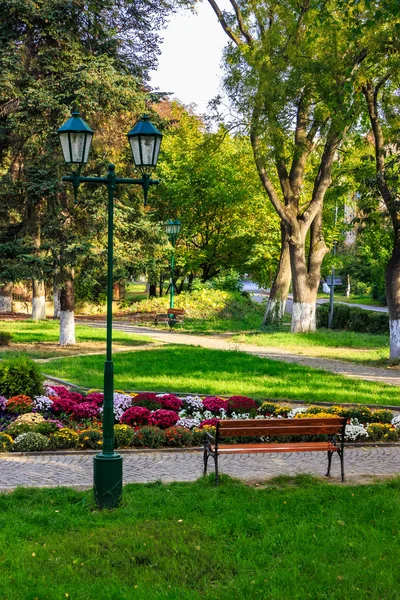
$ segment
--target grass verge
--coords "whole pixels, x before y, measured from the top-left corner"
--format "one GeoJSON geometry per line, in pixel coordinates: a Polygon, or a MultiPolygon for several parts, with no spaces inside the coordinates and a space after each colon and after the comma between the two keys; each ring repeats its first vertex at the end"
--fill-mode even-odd
{"type": "Polygon", "coordinates": [[[98,512],[92,505],[90,492],[83,493],[68,489],[36,490],[22,488],[10,494],[0,495],[0,542],[2,566],[0,597],[9,600],[165,600],[229,600],[233,599],[316,600],[396,600],[398,596],[400,548],[399,540],[400,480],[360,486],[330,485],[307,476],[280,478],[261,488],[254,488],[223,476],[221,487],[214,487],[211,476],[195,483],[131,485],[125,487],[123,506],[117,510],[98,512]]]}
{"type": "Polygon", "coordinates": [[[233,340],[239,343],[246,343],[268,348],[282,348],[302,354],[324,358],[333,358],[371,365],[384,366],[389,363],[389,335],[360,333],[348,331],[338,331],[326,329],[319,329],[316,333],[292,334],[287,331],[273,331],[261,333],[236,335],[233,340]]]}
{"type": "MultiPolygon", "coordinates": [[[[59,346],[59,323],[55,321],[47,321],[35,322],[27,320],[20,321],[0,321],[0,329],[11,333],[13,337],[9,346],[0,347],[0,357],[7,358],[23,353],[33,358],[49,358],[54,356],[83,354],[93,352],[101,352],[105,351],[106,330],[76,324],[76,331],[77,345],[65,347],[59,346]]],[[[113,340],[115,347],[135,346],[152,342],[150,337],[126,333],[119,331],[113,331],[113,340]]]]}
{"type": "MultiPolygon", "coordinates": [[[[385,405],[400,405],[399,391],[396,387],[347,378],[324,371],[257,357],[240,352],[212,350],[190,346],[170,346],[150,350],[120,353],[114,363],[116,389],[198,393],[211,394],[243,395],[259,399],[269,398],[301,400],[306,403],[319,402],[380,404],[385,405]]],[[[103,358],[99,356],[84,356],[55,360],[42,367],[43,372],[62,378],[87,388],[101,388],[103,384],[103,358]]]]}

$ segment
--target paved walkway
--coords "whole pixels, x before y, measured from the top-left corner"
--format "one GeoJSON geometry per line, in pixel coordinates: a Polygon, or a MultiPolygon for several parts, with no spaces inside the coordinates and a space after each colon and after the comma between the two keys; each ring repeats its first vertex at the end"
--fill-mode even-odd
{"type": "MultiPolygon", "coordinates": [[[[128,323],[114,322],[113,329],[130,333],[147,335],[160,342],[185,345],[200,346],[204,348],[245,352],[264,358],[273,359],[285,362],[298,364],[314,368],[321,369],[349,377],[391,385],[400,386],[400,370],[393,370],[370,367],[359,364],[332,359],[308,356],[279,348],[264,348],[260,346],[248,344],[240,344],[229,340],[229,334],[207,336],[196,335],[158,330],[148,327],[135,326],[128,323]]],[[[94,321],[86,323],[94,327],[105,328],[105,322],[94,321]]]]}
{"type": "MultiPolygon", "coordinates": [[[[22,455],[0,454],[0,491],[11,490],[17,486],[40,487],[65,486],[74,487],[90,487],[92,482],[93,454],[84,453],[80,454],[59,454],[22,455]]],[[[224,456],[220,456],[220,472],[248,481],[262,481],[281,474],[291,475],[306,473],[322,476],[326,473],[327,460],[325,452],[288,454],[281,454],[224,456]]],[[[124,483],[149,482],[160,480],[164,482],[179,481],[194,481],[202,475],[202,453],[194,450],[179,452],[121,452],[124,456],[124,483]]],[[[360,481],[367,476],[394,476],[400,473],[400,445],[389,447],[367,447],[347,448],[345,454],[345,468],[347,480],[360,481]]],[[[334,481],[339,480],[340,466],[338,457],[333,456],[332,475],[334,481]]]]}

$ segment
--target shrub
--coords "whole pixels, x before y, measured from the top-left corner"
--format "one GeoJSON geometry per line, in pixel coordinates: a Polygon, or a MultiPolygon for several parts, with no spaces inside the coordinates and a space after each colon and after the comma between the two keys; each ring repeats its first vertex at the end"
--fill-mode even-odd
{"type": "Polygon", "coordinates": [[[180,447],[191,446],[193,437],[189,429],[182,427],[174,426],[165,430],[166,438],[166,442],[167,446],[172,447],[180,447]]]}
{"type": "Polygon", "coordinates": [[[259,406],[253,399],[247,397],[241,396],[233,396],[228,399],[228,411],[230,415],[234,412],[237,414],[241,414],[245,413],[255,417],[259,406]]]}
{"type": "Polygon", "coordinates": [[[79,433],[78,438],[78,447],[85,449],[100,449],[102,445],[102,432],[98,429],[88,429],[79,433]]]}
{"type": "Polygon", "coordinates": [[[23,395],[19,395],[10,398],[6,404],[6,408],[10,413],[20,415],[26,413],[30,413],[32,409],[32,400],[29,396],[23,395]]]}
{"type": "Polygon", "coordinates": [[[221,290],[231,292],[242,292],[243,286],[240,275],[235,269],[231,268],[232,269],[221,271],[218,275],[214,277],[211,283],[212,287],[217,290],[221,290]]]}
{"type": "Polygon", "coordinates": [[[0,433],[0,452],[11,452],[13,449],[13,440],[11,436],[5,433],[0,433]]]}
{"type": "Polygon", "coordinates": [[[181,410],[183,406],[183,401],[176,396],[172,394],[165,394],[161,396],[161,395],[157,398],[161,403],[162,408],[169,410],[175,411],[177,412],[181,410]]]}
{"type": "Polygon", "coordinates": [[[398,441],[398,433],[392,425],[384,423],[372,423],[367,427],[367,431],[369,438],[373,441],[398,441]]]}
{"type": "Polygon", "coordinates": [[[43,382],[44,378],[41,373],[40,366],[33,361],[25,357],[18,357],[12,359],[3,361],[0,365],[0,394],[9,398],[18,395],[24,395],[32,397],[43,394],[43,382]]]}
{"type": "Polygon", "coordinates": [[[371,419],[372,415],[372,411],[368,407],[362,406],[355,406],[353,407],[344,407],[337,411],[338,416],[342,416],[348,419],[357,419],[360,423],[365,424],[369,423],[371,419]]]}
{"type": "Polygon", "coordinates": [[[78,444],[79,438],[78,434],[74,431],[68,428],[57,429],[57,430],[49,436],[49,447],[53,450],[59,450],[76,448],[78,444]]]}
{"type": "Polygon", "coordinates": [[[259,414],[266,416],[270,416],[274,414],[278,407],[278,405],[274,403],[268,401],[264,401],[258,410],[259,414]]]}
{"type": "Polygon", "coordinates": [[[41,434],[36,432],[31,431],[29,432],[23,433],[17,437],[14,441],[14,445],[13,449],[17,452],[33,452],[42,451],[48,448],[49,444],[49,440],[45,436],[41,434]]]}
{"type": "Polygon", "coordinates": [[[34,424],[26,423],[16,423],[14,422],[9,425],[6,429],[6,433],[15,439],[15,438],[24,433],[32,431],[36,428],[34,424]]]}
{"type": "Polygon", "coordinates": [[[176,424],[179,419],[179,415],[175,411],[160,409],[153,412],[150,416],[148,420],[149,425],[151,425],[165,429],[169,428],[176,424]]]}
{"type": "Polygon", "coordinates": [[[153,393],[141,393],[132,397],[132,406],[144,407],[150,411],[159,409],[162,405],[161,402],[161,398],[157,398],[157,394],[153,393]]]}
{"type": "Polygon", "coordinates": [[[135,406],[126,410],[123,414],[120,420],[122,424],[126,424],[132,426],[147,425],[151,414],[149,409],[141,406],[135,406]]]}
{"type": "Polygon", "coordinates": [[[228,410],[228,402],[225,400],[221,398],[217,397],[210,397],[204,399],[203,402],[204,409],[208,410],[211,412],[216,413],[220,413],[221,409],[225,411],[226,413],[228,410]]]}
{"type": "Polygon", "coordinates": [[[87,394],[85,398],[84,397],[85,402],[87,402],[94,403],[100,406],[103,404],[104,398],[104,394],[102,393],[97,392],[93,392],[88,394],[87,394]]]}
{"type": "MultiPolygon", "coordinates": [[[[342,304],[335,304],[332,326],[333,329],[341,329],[364,333],[389,333],[389,328],[388,315],[381,312],[364,310],[357,307],[352,307],[342,304]]],[[[329,304],[328,303],[317,306],[317,327],[328,327],[329,304]]]]}
{"type": "Polygon", "coordinates": [[[48,436],[51,434],[56,432],[60,429],[55,421],[44,421],[44,422],[34,425],[34,431],[35,431],[42,434],[43,435],[48,436]]]}
{"type": "Polygon", "coordinates": [[[135,433],[133,428],[127,425],[122,424],[118,424],[114,426],[114,430],[115,448],[121,448],[128,447],[132,445],[134,439],[135,433]]]}
{"type": "Polygon", "coordinates": [[[157,427],[151,426],[143,426],[136,431],[133,443],[134,447],[159,448],[166,446],[166,436],[165,431],[157,427]]]}
{"type": "Polygon", "coordinates": [[[8,346],[12,338],[12,334],[9,332],[4,331],[0,331],[0,346],[8,346]]]}
{"type": "Polygon", "coordinates": [[[382,409],[378,410],[374,410],[371,415],[370,422],[373,423],[377,422],[386,424],[390,424],[394,417],[394,413],[389,410],[385,409],[382,409]]]}
{"type": "Polygon", "coordinates": [[[81,402],[83,403],[75,404],[72,413],[73,418],[78,420],[89,419],[96,419],[99,415],[99,408],[97,404],[89,402],[81,402]]]}

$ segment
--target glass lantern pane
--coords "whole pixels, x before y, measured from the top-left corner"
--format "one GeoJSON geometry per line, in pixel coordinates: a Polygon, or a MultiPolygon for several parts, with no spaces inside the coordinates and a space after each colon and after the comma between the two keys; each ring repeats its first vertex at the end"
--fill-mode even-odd
{"type": "Polygon", "coordinates": [[[157,164],[159,152],[160,151],[161,139],[162,138],[158,137],[155,140],[155,145],[153,161],[154,166],[158,165],[157,164]]]}
{"type": "Polygon", "coordinates": [[[173,232],[173,225],[169,223],[165,224],[165,230],[168,235],[172,234],[173,232]]]}
{"type": "Polygon", "coordinates": [[[93,134],[86,134],[86,143],[83,160],[83,163],[86,164],[88,160],[88,157],[90,149],[93,136],[93,134]]]}
{"type": "Polygon", "coordinates": [[[69,134],[67,133],[60,133],[59,137],[65,162],[67,163],[71,163],[72,162],[70,152],[69,139],[69,134]]]}
{"type": "Polygon", "coordinates": [[[141,136],[140,140],[142,152],[142,165],[147,166],[155,166],[155,163],[153,161],[153,155],[155,140],[155,136],[141,136]]]}
{"type": "Polygon", "coordinates": [[[72,163],[83,163],[83,155],[84,145],[86,133],[80,133],[71,132],[70,135],[71,144],[72,152],[72,163]]]}
{"type": "Polygon", "coordinates": [[[130,137],[129,139],[131,146],[134,161],[136,166],[140,166],[141,164],[141,160],[139,146],[139,141],[137,137],[130,137]]]}

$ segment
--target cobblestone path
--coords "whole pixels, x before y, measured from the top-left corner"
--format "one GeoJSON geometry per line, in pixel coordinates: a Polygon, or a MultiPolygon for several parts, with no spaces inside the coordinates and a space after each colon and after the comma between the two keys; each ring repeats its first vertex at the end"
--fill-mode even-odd
{"type": "MultiPolygon", "coordinates": [[[[0,455],[0,491],[7,491],[19,486],[42,487],[64,486],[75,487],[90,487],[92,482],[93,453],[72,454],[0,455]]],[[[327,464],[326,452],[316,453],[287,453],[281,454],[224,456],[220,456],[220,471],[243,480],[264,480],[282,474],[291,475],[306,473],[321,476],[325,475],[327,464]]],[[[165,482],[178,481],[194,481],[202,475],[202,453],[194,450],[179,452],[121,452],[124,457],[124,483],[161,481],[165,482]]],[[[390,447],[367,447],[347,448],[345,454],[345,472],[348,480],[357,479],[364,476],[387,476],[400,474],[400,445],[390,447]]],[[[333,480],[339,480],[340,466],[338,457],[334,455],[332,469],[333,480]]]]}
{"type": "MultiPolygon", "coordinates": [[[[333,359],[321,358],[317,356],[309,356],[278,348],[265,348],[255,345],[233,342],[229,340],[230,334],[222,334],[210,336],[205,336],[157,330],[149,327],[134,326],[128,323],[114,322],[113,329],[130,333],[147,335],[160,342],[185,345],[192,345],[212,349],[236,351],[240,351],[261,357],[321,369],[345,376],[397,386],[400,386],[400,370],[393,370],[366,366],[359,364],[333,359]]],[[[105,328],[105,322],[90,321],[85,324],[98,328],[105,328]]]]}

